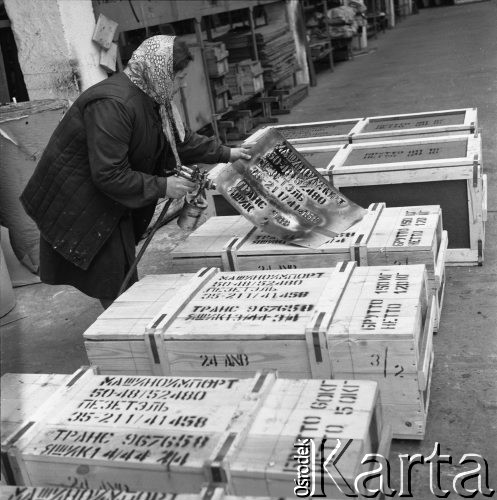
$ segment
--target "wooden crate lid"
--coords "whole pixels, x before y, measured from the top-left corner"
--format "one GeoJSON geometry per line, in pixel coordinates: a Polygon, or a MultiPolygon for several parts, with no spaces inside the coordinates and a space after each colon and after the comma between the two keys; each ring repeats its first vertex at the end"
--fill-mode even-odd
{"type": "Polygon", "coordinates": [[[457,109],[418,113],[393,115],[378,116],[365,118],[354,131],[354,136],[368,135],[372,137],[379,134],[383,134],[396,133],[400,132],[405,133],[410,132],[421,133],[422,131],[433,132],[441,130],[446,131],[457,131],[473,133],[478,125],[476,108],[466,108],[464,109],[457,109]]]}
{"type": "Polygon", "coordinates": [[[389,171],[428,168],[463,166],[473,167],[474,162],[479,160],[481,156],[481,139],[479,135],[470,135],[466,134],[394,141],[372,142],[350,144],[340,150],[336,155],[333,161],[332,172],[334,177],[341,174],[347,174],[378,171],[389,171]]]}
{"type": "Polygon", "coordinates": [[[188,273],[186,274],[154,275],[146,276],[136,283],[114,301],[112,305],[101,314],[97,319],[83,334],[84,340],[140,340],[144,338],[147,324],[160,312],[163,307],[175,294],[177,290],[181,289],[192,275],[188,273]]]}
{"type": "Polygon", "coordinates": [[[378,398],[378,390],[375,382],[368,381],[316,380],[278,380],[268,393],[261,408],[254,419],[241,446],[231,449],[226,461],[235,491],[238,478],[245,476],[257,478],[270,482],[279,479],[288,480],[288,486],[293,487],[294,483],[296,462],[294,457],[296,450],[295,446],[299,439],[308,438],[315,439],[318,447],[325,436],[330,450],[337,444],[337,439],[353,441],[346,456],[341,464],[345,479],[355,479],[363,454],[371,451],[372,435],[379,432],[378,427],[372,429],[373,417],[378,398]],[[347,401],[348,410],[342,414],[335,410],[347,401]]]}
{"type": "Polygon", "coordinates": [[[257,377],[249,379],[194,377],[110,376],[96,375],[88,370],[76,375],[58,390],[39,411],[32,415],[22,428],[2,443],[3,450],[15,449],[16,456],[35,457],[37,461],[60,461],[77,464],[97,465],[105,462],[121,467],[126,463],[126,470],[151,468],[162,469],[167,466],[169,471],[192,471],[202,474],[203,467],[228,429],[243,428],[247,426],[265,393],[272,386],[274,376],[257,377]]]}
{"type": "MultiPolygon", "coordinates": [[[[263,339],[281,339],[304,338],[305,326],[313,314],[314,307],[326,285],[338,271],[335,269],[320,269],[260,271],[220,272],[201,282],[191,294],[192,286],[184,288],[184,296],[178,298],[177,304],[167,303],[163,310],[166,317],[162,320],[152,320],[149,331],[162,332],[163,338],[168,339],[263,339]]],[[[201,270],[191,282],[202,279],[201,270]]]]}
{"type": "Polygon", "coordinates": [[[374,266],[357,268],[349,282],[337,307],[331,324],[327,331],[327,335],[336,338],[340,337],[353,340],[369,339],[374,340],[392,340],[406,338],[417,340],[422,330],[422,320],[427,308],[427,281],[425,265],[416,265],[404,266],[374,266]]]}
{"type": "Polygon", "coordinates": [[[347,137],[357,123],[359,123],[360,118],[352,119],[312,122],[308,122],[292,124],[277,125],[272,127],[279,131],[287,140],[298,142],[299,139],[319,138],[335,136],[342,136],[347,137]]]}

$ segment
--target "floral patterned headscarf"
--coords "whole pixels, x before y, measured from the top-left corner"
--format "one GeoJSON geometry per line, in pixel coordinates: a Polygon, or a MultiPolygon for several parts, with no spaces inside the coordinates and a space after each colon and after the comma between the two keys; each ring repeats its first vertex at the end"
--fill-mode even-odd
{"type": "Polygon", "coordinates": [[[180,141],[184,141],[185,129],[179,112],[173,101],[174,76],[173,65],[173,56],[174,36],[159,35],[148,38],[134,51],[124,71],[133,83],[160,105],[160,112],[163,131],[173,151],[177,165],[181,164],[177,151],[175,133],[180,141]]]}

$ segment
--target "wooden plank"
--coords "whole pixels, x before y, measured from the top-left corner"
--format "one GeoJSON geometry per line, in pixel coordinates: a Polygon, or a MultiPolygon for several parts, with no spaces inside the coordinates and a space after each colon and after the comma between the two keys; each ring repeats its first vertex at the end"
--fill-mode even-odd
{"type": "Polygon", "coordinates": [[[115,33],[119,24],[102,14],[99,14],[92,37],[92,40],[106,50],[110,49],[112,45],[115,33]]]}
{"type": "Polygon", "coordinates": [[[106,71],[112,73],[116,71],[117,55],[118,49],[117,44],[112,43],[108,49],[101,49],[100,54],[99,65],[103,67],[106,71]]]}

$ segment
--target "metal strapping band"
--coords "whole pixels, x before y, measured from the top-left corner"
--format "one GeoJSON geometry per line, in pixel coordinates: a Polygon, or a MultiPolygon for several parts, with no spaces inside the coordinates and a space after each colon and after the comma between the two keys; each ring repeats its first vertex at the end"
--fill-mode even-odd
{"type": "Polygon", "coordinates": [[[252,390],[253,394],[254,393],[260,392],[259,391],[263,385],[267,377],[267,374],[261,374],[258,378],[252,390]]]}
{"type": "Polygon", "coordinates": [[[70,387],[78,380],[87,372],[88,368],[81,368],[80,371],[75,374],[65,385],[66,387],[70,387]]]}
{"type": "Polygon", "coordinates": [[[157,320],[156,320],[152,326],[154,329],[158,327],[158,326],[163,320],[167,315],[168,314],[161,314],[157,320]]]}
{"type": "Polygon", "coordinates": [[[358,266],[362,265],[361,264],[360,259],[361,258],[360,251],[360,246],[359,246],[364,236],[364,234],[360,234],[357,238],[355,243],[354,250],[354,260],[356,261],[358,266]]]}
{"type": "Polygon", "coordinates": [[[478,159],[478,154],[476,154],[474,155],[473,166],[473,187],[477,187],[478,181],[478,168],[479,164],[478,159]]]}
{"type": "Polygon", "coordinates": [[[378,451],[379,443],[379,439],[377,426],[376,409],[375,407],[375,410],[371,413],[373,413],[370,425],[370,433],[371,445],[371,449],[374,450],[378,451]]]}
{"type": "MultiPolygon", "coordinates": [[[[213,463],[221,463],[225,457],[237,436],[237,433],[230,433],[229,435],[223,444],[213,463]]],[[[214,483],[219,483],[226,482],[226,479],[224,471],[220,465],[211,465],[212,478],[214,483]]]]}
{"type": "Polygon", "coordinates": [[[313,334],[313,344],[316,362],[320,363],[323,361],[320,342],[319,337],[319,329],[325,315],[325,312],[320,312],[313,329],[312,336],[313,334]]]}
{"type": "Polygon", "coordinates": [[[27,423],[22,427],[7,441],[6,446],[10,446],[11,445],[20,439],[35,423],[34,421],[30,421],[27,423]]]}
{"type": "Polygon", "coordinates": [[[239,238],[234,238],[228,246],[227,245],[226,252],[228,260],[229,268],[230,271],[235,271],[234,260],[232,253],[232,248],[239,240],[239,238]]]}
{"type": "Polygon", "coordinates": [[[155,364],[160,364],[160,360],[156,342],[155,337],[156,336],[152,333],[149,334],[149,339],[151,347],[153,358],[155,364]]]}

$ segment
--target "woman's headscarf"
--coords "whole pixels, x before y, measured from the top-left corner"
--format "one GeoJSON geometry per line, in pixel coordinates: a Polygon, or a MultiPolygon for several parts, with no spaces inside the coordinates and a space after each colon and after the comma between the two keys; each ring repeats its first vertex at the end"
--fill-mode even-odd
{"type": "Polygon", "coordinates": [[[174,76],[173,65],[173,56],[174,36],[159,35],[148,38],[134,51],[124,71],[133,83],[159,104],[163,131],[173,151],[177,164],[181,164],[177,153],[175,133],[181,142],[185,139],[185,129],[179,112],[173,101],[174,76]]]}

